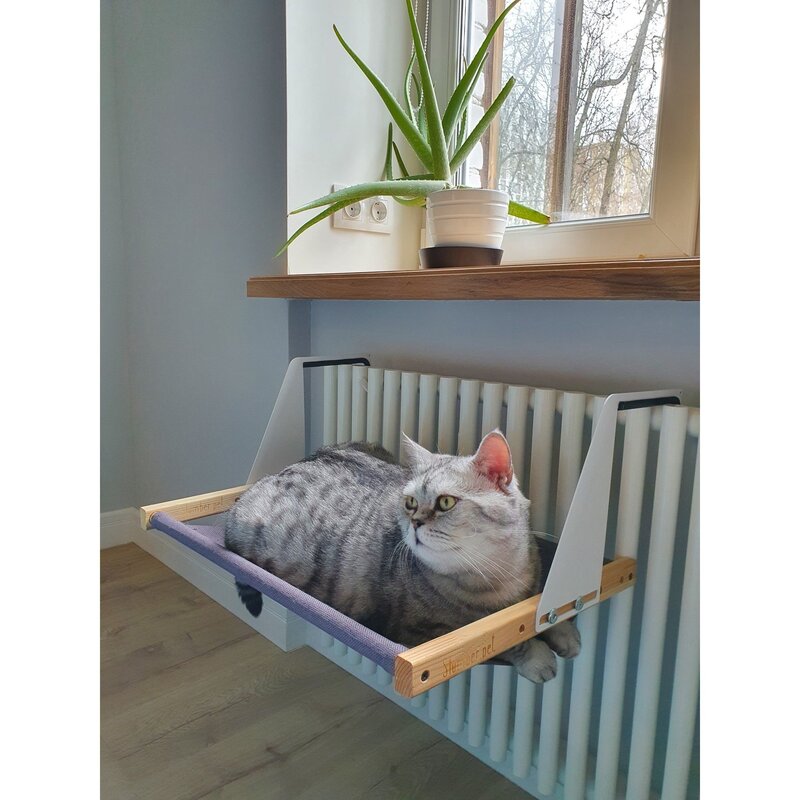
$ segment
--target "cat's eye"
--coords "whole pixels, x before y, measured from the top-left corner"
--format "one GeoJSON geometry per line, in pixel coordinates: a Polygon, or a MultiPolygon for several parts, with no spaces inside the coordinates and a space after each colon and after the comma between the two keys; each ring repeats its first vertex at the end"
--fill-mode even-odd
{"type": "Polygon", "coordinates": [[[455,497],[448,495],[440,495],[436,501],[436,509],[445,512],[451,510],[455,506],[458,501],[455,497]]]}
{"type": "Polygon", "coordinates": [[[406,510],[411,512],[415,511],[418,507],[418,503],[416,499],[412,496],[405,496],[404,498],[405,506],[406,510]]]}

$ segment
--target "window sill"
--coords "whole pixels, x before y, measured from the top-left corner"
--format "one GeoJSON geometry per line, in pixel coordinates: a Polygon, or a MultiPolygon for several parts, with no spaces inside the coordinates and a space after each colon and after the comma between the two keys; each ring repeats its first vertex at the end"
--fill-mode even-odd
{"type": "Polygon", "coordinates": [[[253,277],[247,283],[247,297],[300,299],[381,300],[500,300],[504,299],[645,300],[699,301],[700,279],[700,259],[695,257],[643,260],[453,268],[449,269],[317,274],[253,277]]]}

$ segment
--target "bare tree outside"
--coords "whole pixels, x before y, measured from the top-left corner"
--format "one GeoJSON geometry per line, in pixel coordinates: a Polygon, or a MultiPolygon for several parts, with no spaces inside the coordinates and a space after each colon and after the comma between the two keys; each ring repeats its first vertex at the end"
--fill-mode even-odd
{"type": "MultiPolygon", "coordinates": [[[[501,53],[487,58],[484,74],[473,97],[472,112],[476,117],[490,104],[497,89],[512,74],[519,81],[500,114],[499,124],[488,131],[468,163],[468,184],[504,189],[526,203],[546,211],[555,221],[644,214],[649,211],[653,171],[667,0],[524,0],[506,19],[501,53]]],[[[489,26],[505,6],[505,0],[472,0],[473,49],[477,47],[489,26]]]]}

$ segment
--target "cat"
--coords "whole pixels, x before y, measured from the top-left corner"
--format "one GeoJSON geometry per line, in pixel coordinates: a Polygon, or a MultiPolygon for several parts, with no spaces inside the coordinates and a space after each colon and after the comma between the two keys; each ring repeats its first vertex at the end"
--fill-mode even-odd
{"type": "MultiPolygon", "coordinates": [[[[254,484],[235,502],[226,519],[225,547],[388,638],[411,648],[537,593],[540,589],[540,557],[529,528],[529,501],[520,491],[507,441],[499,430],[486,434],[474,456],[435,455],[403,435],[404,467],[380,445],[356,443],[322,447],[310,457],[254,484]]],[[[500,655],[524,676],[539,684],[555,676],[557,667],[554,653],[570,659],[580,651],[580,635],[572,621],[566,621],[500,655]]],[[[262,609],[262,594],[238,582],[240,598],[255,617],[262,609]]]]}

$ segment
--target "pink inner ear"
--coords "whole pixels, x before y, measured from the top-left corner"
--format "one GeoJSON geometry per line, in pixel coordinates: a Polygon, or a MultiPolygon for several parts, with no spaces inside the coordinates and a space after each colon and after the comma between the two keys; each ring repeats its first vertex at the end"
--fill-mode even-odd
{"type": "Polygon", "coordinates": [[[510,451],[506,442],[501,435],[492,433],[485,438],[474,458],[474,462],[478,471],[494,482],[502,486],[508,485],[513,478],[513,471],[510,451]]]}

